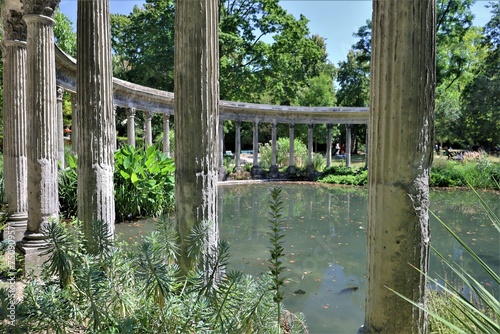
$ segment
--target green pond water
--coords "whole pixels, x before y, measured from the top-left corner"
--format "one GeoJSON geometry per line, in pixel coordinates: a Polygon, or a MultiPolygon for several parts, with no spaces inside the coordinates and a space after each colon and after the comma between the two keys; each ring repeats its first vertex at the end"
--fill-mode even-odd
{"type": "MultiPolygon", "coordinates": [[[[236,269],[248,274],[259,275],[266,272],[268,267],[267,259],[269,255],[268,216],[269,188],[280,185],[283,190],[285,229],[285,273],[286,279],[284,305],[290,312],[304,312],[310,333],[355,333],[364,320],[364,300],[366,277],[366,223],[367,189],[337,187],[314,184],[280,183],[258,183],[254,184],[223,184],[219,186],[219,225],[221,237],[230,243],[230,269],[236,269]],[[359,288],[351,293],[338,293],[346,288],[359,288]]],[[[470,191],[435,191],[431,192],[431,209],[467,242],[496,272],[500,272],[500,251],[499,234],[491,224],[476,198],[470,191]]],[[[431,219],[431,237],[433,246],[467,269],[473,270],[480,281],[494,293],[498,295],[499,289],[465,253],[459,244],[453,239],[435,219],[431,219]]],[[[139,240],[141,235],[154,228],[152,221],[137,221],[130,223],[123,223],[116,226],[119,237],[128,240],[139,240]]],[[[481,196],[499,216],[500,210],[498,193],[486,192],[481,196]]],[[[432,275],[440,274],[454,280],[433,254],[430,269],[432,275]]]]}

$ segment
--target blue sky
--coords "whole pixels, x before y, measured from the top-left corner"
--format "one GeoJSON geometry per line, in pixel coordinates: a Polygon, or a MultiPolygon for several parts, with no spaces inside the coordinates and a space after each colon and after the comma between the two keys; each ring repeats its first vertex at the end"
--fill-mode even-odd
{"type": "MultiPolygon", "coordinates": [[[[337,65],[339,61],[344,60],[350,48],[356,40],[352,35],[365,23],[367,19],[371,19],[372,1],[368,0],[280,0],[281,6],[296,17],[303,13],[309,20],[309,26],[311,34],[317,34],[325,38],[327,43],[327,50],[330,61],[337,65]]],[[[141,6],[144,2],[143,0],[110,0],[110,9],[111,13],[129,14],[135,5],[141,6]]],[[[484,7],[489,1],[477,1],[473,8],[476,17],[475,24],[479,26],[484,26],[489,20],[491,16],[489,9],[484,7]]],[[[61,12],[68,16],[76,26],[76,14],[77,0],[63,0],[59,3],[61,12]]]]}

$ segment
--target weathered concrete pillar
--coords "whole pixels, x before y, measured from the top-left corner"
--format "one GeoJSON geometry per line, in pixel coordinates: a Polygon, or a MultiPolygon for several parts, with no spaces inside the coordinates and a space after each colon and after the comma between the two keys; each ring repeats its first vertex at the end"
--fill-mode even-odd
{"type": "Polygon", "coordinates": [[[352,147],[351,149],[352,143],[352,125],[350,124],[346,124],[346,144],[345,148],[346,166],[349,167],[350,167],[351,163],[351,155],[352,147]]]}
{"type": "Polygon", "coordinates": [[[272,126],[272,159],[271,163],[270,172],[272,178],[277,178],[279,172],[277,164],[277,121],[273,119],[272,126]]]}
{"type": "Polygon", "coordinates": [[[178,0],[176,4],[175,43],[175,97],[174,101],[175,117],[175,160],[176,164],[175,181],[175,205],[176,223],[179,234],[181,272],[186,273],[194,264],[188,254],[191,228],[204,222],[211,222],[206,241],[207,253],[217,249],[219,235],[217,213],[217,192],[219,136],[218,132],[219,108],[218,4],[218,0],[178,0]]]}
{"type": "Polygon", "coordinates": [[[26,26],[22,20],[21,4],[19,3],[18,8],[7,6],[4,2],[2,6],[3,16],[3,39],[2,43],[3,69],[3,129],[4,133],[3,146],[5,192],[8,206],[7,211],[7,226],[4,231],[4,240],[9,239],[13,237],[16,242],[22,239],[26,230],[28,217],[27,184],[27,133],[26,128],[27,124],[26,113],[26,63],[27,59],[26,38],[26,26]]]}
{"type": "Polygon", "coordinates": [[[170,128],[169,119],[170,115],[166,113],[164,114],[163,115],[163,152],[170,158],[171,155],[170,150],[170,128]]]}
{"type": "Polygon", "coordinates": [[[134,148],[136,147],[135,128],[135,117],[136,109],[134,108],[128,108],[127,111],[127,144],[133,146],[134,148]]]}
{"type": "Polygon", "coordinates": [[[258,176],[260,176],[260,170],[258,158],[259,145],[259,140],[258,136],[259,132],[259,121],[257,118],[254,120],[253,127],[253,159],[252,174],[254,178],[258,176]]]}
{"type": "Polygon", "coordinates": [[[152,145],[152,129],[151,122],[153,114],[152,112],[146,111],[144,112],[145,130],[145,146],[146,148],[152,145]]]}
{"type": "Polygon", "coordinates": [[[314,124],[309,124],[308,127],[308,168],[309,172],[313,172],[314,171],[314,167],[312,162],[313,150],[313,132],[314,124]]]}
{"type": "Polygon", "coordinates": [[[72,130],[71,134],[72,152],[75,154],[79,153],[78,152],[78,108],[77,99],[75,94],[73,94],[72,97],[72,123],[71,130],[72,130]]]}
{"type": "Polygon", "coordinates": [[[235,140],[235,169],[237,174],[240,174],[242,171],[240,156],[241,154],[241,122],[240,120],[236,120],[235,125],[236,123],[235,140]]]}
{"type": "Polygon", "coordinates": [[[327,124],[327,142],[326,159],[327,157],[326,167],[330,167],[331,166],[332,152],[332,130],[333,124],[327,124]]]}
{"type": "Polygon", "coordinates": [[[294,160],[294,128],[295,124],[294,123],[290,123],[289,128],[289,162],[288,171],[287,169],[288,174],[296,174],[296,168],[294,160]]]}
{"type": "Polygon", "coordinates": [[[116,139],[113,100],[111,38],[109,0],[78,0],[77,47],[79,51],[77,57],[77,90],[79,126],[78,165],[78,217],[83,223],[84,234],[87,240],[87,250],[91,253],[97,253],[98,245],[92,237],[92,225],[97,221],[105,222],[109,235],[114,236],[115,207],[114,202],[114,148],[116,139]]]}
{"type": "Polygon", "coordinates": [[[59,210],[58,187],[58,137],[60,133],[57,126],[56,83],[54,39],[53,29],[55,22],[52,17],[57,1],[25,1],[25,14],[23,18],[27,25],[27,78],[26,91],[28,92],[26,101],[27,121],[26,131],[28,135],[27,147],[28,157],[28,225],[22,244],[22,248],[25,253],[26,267],[38,266],[40,247],[46,244],[41,229],[50,221],[57,221],[59,210]]]}
{"type": "Polygon", "coordinates": [[[58,143],[58,161],[60,170],[65,168],[64,141],[64,137],[63,114],[63,106],[62,106],[64,90],[63,88],[58,86],[56,89],[57,113],[58,143]]]}
{"type": "Polygon", "coordinates": [[[436,25],[434,0],[375,0],[373,4],[373,25],[372,40],[369,154],[370,168],[368,179],[367,283],[364,326],[359,331],[363,333],[427,333],[426,314],[391,292],[388,287],[406,296],[420,305],[425,305],[426,279],[413,266],[425,273],[428,269],[429,223],[428,211],[429,201],[429,175],[433,154],[432,145],[435,78],[435,33],[436,25]]]}

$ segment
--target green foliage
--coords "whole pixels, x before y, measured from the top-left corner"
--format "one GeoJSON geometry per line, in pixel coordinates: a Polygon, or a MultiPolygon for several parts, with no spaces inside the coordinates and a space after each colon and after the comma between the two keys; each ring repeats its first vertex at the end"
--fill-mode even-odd
{"type": "Polygon", "coordinates": [[[70,154],[66,154],[65,159],[66,165],[64,169],[59,171],[58,179],[59,193],[59,200],[60,210],[61,214],[67,217],[71,217],[76,216],[77,212],[77,164],[76,157],[70,154]]]}
{"type": "Polygon", "coordinates": [[[356,185],[362,186],[367,184],[368,171],[364,168],[358,169],[353,169],[349,167],[342,165],[336,165],[325,169],[322,174],[318,179],[318,182],[323,183],[335,184],[356,185]]]}
{"type": "MultiPolygon", "coordinates": [[[[421,273],[442,293],[434,292],[430,294],[431,300],[427,308],[412,301],[391,289],[398,295],[427,313],[433,318],[431,322],[431,329],[437,330],[441,333],[468,333],[500,333],[500,302],[498,298],[498,289],[500,285],[500,276],[494,269],[490,267],[454,232],[440,219],[431,212],[435,217],[455,239],[471,258],[481,267],[490,283],[492,288],[485,287],[477,278],[478,272],[466,272],[461,265],[454,262],[431,246],[432,250],[437,254],[444,266],[450,269],[459,280],[459,286],[449,282],[446,277],[433,278],[426,273],[421,273]],[[466,295],[465,290],[471,291],[470,297],[466,295]]],[[[500,233],[500,219],[485,203],[477,192],[473,190],[477,196],[490,220],[500,233]]]]}
{"type": "MultiPolygon", "coordinates": [[[[276,162],[278,167],[289,166],[290,150],[290,142],[289,138],[278,138],[276,143],[277,147],[276,158],[276,162]]],[[[294,140],[294,163],[297,168],[304,168],[307,163],[307,157],[308,151],[306,146],[303,142],[296,138],[294,140]]],[[[261,168],[268,168],[271,166],[272,158],[272,143],[267,143],[263,145],[259,145],[259,149],[260,165],[261,168]]]]}
{"type": "Polygon", "coordinates": [[[284,223],[283,214],[283,207],[282,190],[280,187],[271,189],[270,193],[271,197],[269,204],[270,209],[269,214],[270,232],[268,232],[269,238],[271,244],[270,251],[269,267],[271,279],[271,290],[274,291],[273,301],[277,304],[277,312],[278,334],[280,331],[280,326],[281,312],[280,308],[281,302],[284,298],[282,289],[285,279],[282,272],[287,268],[283,266],[282,259],[285,257],[283,245],[285,236],[283,232],[284,223]]]}
{"type": "Polygon", "coordinates": [[[500,178],[500,164],[490,162],[487,158],[483,158],[476,162],[460,162],[445,160],[435,160],[431,169],[430,182],[430,187],[454,187],[467,186],[468,183],[475,188],[483,188],[498,189],[498,185],[497,183],[500,178]]]}
{"type": "Polygon", "coordinates": [[[174,178],[173,174],[175,169],[173,160],[167,157],[165,153],[159,152],[155,146],[150,146],[144,151],[135,149],[131,146],[125,145],[115,153],[115,174],[114,178],[115,186],[115,206],[117,216],[122,218],[126,217],[155,216],[168,212],[173,209],[174,189],[174,178]]]}
{"type": "Polygon", "coordinates": [[[73,57],[76,57],[76,34],[73,29],[73,24],[69,18],[62,13],[57,8],[54,19],[55,19],[56,23],[54,27],[54,35],[56,44],[60,47],[62,51],[73,57]]]}
{"type": "MultiPolygon", "coordinates": [[[[8,321],[0,322],[0,331],[12,333],[70,333],[74,332],[101,333],[276,333],[275,303],[269,289],[271,281],[268,275],[258,279],[236,272],[223,273],[223,266],[227,259],[227,244],[220,244],[218,252],[209,263],[208,272],[221,274],[216,281],[207,281],[204,273],[194,269],[185,276],[178,275],[176,241],[178,237],[175,232],[171,221],[164,220],[159,223],[155,232],[143,238],[141,242],[132,245],[123,243],[115,244],[106,252],[95,255],[86,254],[83,245],[85,241],[77,223],[67,226],[51,223],[47,232],[51,246],[48,250],[49,260],[45,264],[41,279],[28,280],[21,302],[16,305],[16,320],[12,327],[8,321]]],[[[96,231],[101,231],[100,240],[106,239],[106,231],[97,226],[96,231]]],[[[205,259],[201,253],[196,258],[205,259]]]]}

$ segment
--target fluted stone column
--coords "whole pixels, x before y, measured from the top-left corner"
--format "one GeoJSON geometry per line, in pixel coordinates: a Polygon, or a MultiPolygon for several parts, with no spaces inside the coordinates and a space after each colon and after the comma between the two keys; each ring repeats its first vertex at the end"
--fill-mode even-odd
{"type": "Polygon", "coordinates": [[[352,143],[352,125],[350,124],[346,124],[346,144],[345,148],[346,164],[347,167],[350,167],[351,163],[351,155],[352,147],[351,149],[352,143]]]}
{"type": "Polygon", "coordinates": [[[366,125],[365,146],[365,168],[368,168],[369,164],[369,127],[370,126],[366,125]]]}
{"type": "Polygon", "coordinates": [[[221,119],[219,119],[219,156],[218,181],[222,181],[226,179],[226,171],[224,165],[224,126],[223,128],[224,121],[221,119]]]}
{"type": "Polygon", "coordinates": [[[57,113],[58,143],[58,161],[60,170],[65,168],[64,142],[64,137],[63,114],[63,106],[62,106],[64,90],[63,88],[58,86],[56,89],[57,113]]]}
{"type": "Polygon", "coordinates": [[[259,132],[259,123],[258,119],[254,119],[253,130],[253,159],[252,174],[254,178],[260,176],[260,170],[258,158],[259,144],[258,134],[259,132]]]}
{"type": "Polygon", "coordinates": [[[330,167],[331,166],[332,152],[332,130],[333,124],[327,124],[327,147],[326,154],[327,158],[326,167],[330,167]]]}
{"type": "Polygon", "coordinates": [[[76,96],[74,93],[72,96],[72,123],[71,130],[72,128],[71,136],[72,150],[74,154],[78,154],[78,106],[76,96]]]}
{"type": "Polygon", "coordinates": [[[237,174],[241,174],[242,170],[240,158],[241,152],[241,122],[242,121],[238,120],[234,123],[236,123],[235,140],[235,169],[237,174]]]}
{"type": "Polygon", "coordinates": [[[420,305],[425,305],[426,279],[413,266],[425,273],[428,269],[429,223],[428,211],[429,201],[429,175],[433,154],[432,145],[435,78],[435,33],[436,25],[434,0],[375,0],[373,4],[373,25],[372,40],[369,154],[370,170],[368,177],[367,283],[364,326],[359,333],[428,333],[425,313],[392,292],[387,287],[399,292],[420,305]]]}
{"type": "Polygon", "coordinates": [[[312,162],[313,150],[313,132],[314,124],[309,124],[308,127],[308,169],[309,173],[313,173],[314,171],[314,167],[312,162]]]}
{"type": "Polygon", "coordinates": [[[193,264],[188,255],[189,239],[193,227],[205,221],[210,223],[206,241],[207,253],[216,252],[219,236],[217,210],[217,189],[219,144],[218,139],[219,101],[218,6],[219,0],[176,0],[175,43],[175,97],[174,101],[175,117],[175,160],[176,164],[175,181],[175,205],[176,223],[179,234],[179,260],[182,273],[186,273],[193,264]]]}
{"type": "Polygon", "coordinates": [[[127,144],[133,146],[134,148],[136,147],[135,128],[135,117],[136,109],[134,108],[128,108],[127,111],[127,144]]]}
{"type": "Polygon", "coordinates": [[[113,175],[114,171],[114,148],[116,140],[113,100],[111,38],[109,0],[78,0],[77,47],[79,51],[77,57],[77,91],[79,124],[78,167],[78,217],[83,223],[84,234],[87,240],[87,250],[91,253],[96,253],[98,249],[98,243],[92,237],[92,226],[97,220],[105,223],[109,234],[113,237],[115,216],[113,175]]]}
{"type": "Polygon", "coordinates": [[[154,113],[147,111],[144,112],[145,130],[145,146],[146,148],[152,145],[152,130],[151,121],[154,113]]]}
{"type": "Polygon", "coordinates": [[[170,115],[166,113],[164,114],[163,115],[163,152],[170,158],[171,155],[170,150],[170,128],[169,119],[170,115]]]}
{"type": "Polygon", "coordinates": [[[22,244],[25,254],[26,267],[38,265],[40,248],[46,244],[41,229],[50,221],[57,221],[59,210],[58,187],[58,137],[60,133],[57,126],[56,83],[54,39],[53,29],[55,22],[52,17],[54,9],[58,2],[44,1],[25,1],[25,8],[26,14],[23,18],[27,25],[27,82],[26,89],[28,93],[26,102],[27,120],[26,131],[28,135],[27,148],[28,164],[28,225],[22,244]]]}
{"type": "Polygon", "coordinates": [[[8,12],[3,14],[3,39],[2,43],[3,77],[3,129],[4,133],[3,148],[5,193],[8,206],[7,211],[7,226],[4,232],[4,239],[8,239],[6,235],[13,236],[16,242],[22,239],[26,230],[28,217],[27,184],[27,133],[26,128],[27,124],[26,115],[26,63],[27,59],[26,36],[26,26],[22,20],[22,13],[10,7],[4,7],[1,9],[8,12]]]}
{"type": "Polygon", "coordinates": [[[273,120],[272,125],[272,159],[271,163],[270,172],[272,178],[277,178],[279,172],[277,164],[277,124],[276,120],[273,120]]]}
{"type": "MultiPolygon", "coordinates": [[[[116,123],[113,127],[115,135],[115,138],[113,151],[115,151],[115,153],[118,149],[118,143],[117,132],[116,123]]],[[[118,105],[114,104],[113,105],[113,117],[115,120],[116,122],[116,117],[118,109],[118,105]]]]}
{"type": "Polygon", "coordinates": [[[296,174],[296,168],[294,160],[294,128],[295,124],[294,123],[290,123],[289,128],[289,159],[288,174],[292,174],[290,175],[296,174]]]}

